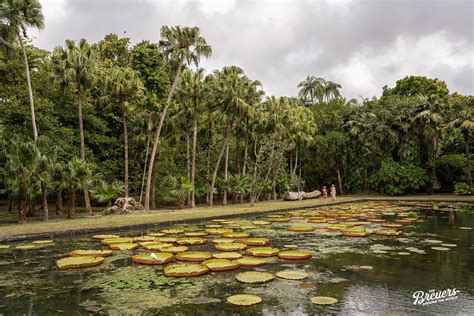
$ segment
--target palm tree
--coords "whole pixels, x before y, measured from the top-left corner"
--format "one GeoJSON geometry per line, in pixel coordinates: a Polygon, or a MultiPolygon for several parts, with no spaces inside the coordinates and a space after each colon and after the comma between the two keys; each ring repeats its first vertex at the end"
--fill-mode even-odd
{"type": "Polygon", "coordinates": [[[469,185],[473,186],[472,172],[471,167],[470,155],[469,136],[474,130],[474,96],[464,97],[455,99],[451,104],[451,118],[444,128],[452,130],[456,130],[462,133],[465,145],[465,149],[467,161],[467,174],[469,185]]]}
{"type": "Polygon", "coordinates": [[[197,27],[183,27],[177,26],[173,27],[163,26],[161,29],[161,35],[160,46],[166,59],[172,64],[176,66],[175,71],[175,76],[168,95],[165,106],[160,115],[158,126],[155,132],[148,170],[147,181],[145,192],[145,208],[150,209],[150,193],[151,183],[157,149],[164,120],[166,116],[167,110],[171,103],[179,83],[183,66],[187,64],[193,64],[197,66],[201,57],[209,57],[213,51],[200,34],[200,29],[197,27]]]}
{"type": "Polygon", "coordinates": [[[68,174],[67,178],[68,190],[68,218],[73,218],[75,214],[75,191],[82,187],[87,187],[92,177],[91,171],[89,167],[86,162],[81,159],[75,158],[68,163],[68,174]]]}
{"type": "Polygon", "coordinates": [[[414,114],[413,121],[417,121],[420,122],[423,129],[423,134],[428,137],[430,137],[432,141],[434,157],[437,158],[441,155],[440,144],[440,125],[444,122],[443,113],[443,102],[438,96],[434,95],[429,96],[419,95],[418,97],[419,105],[417,109],[414,114]]]}
{"type": "Polygon", "coordinates": [[[333,98],[337,98],[341,96],[339,89],[340,90],[341,89],[341,85],[332,81],[326,81],[323,88],[324,90],[324,97],[326,101],[327,102],[333,98]]]}
{"type": "Polygon", "coordinates": [[[106,202],[108,207],[112,207],[112,200],[122,193],[124,192],[124,185],[119,182],[114,182],[110,184],[102,180],[99,180],[94,182],[91,189],[92,196],[100,202],[106,202]]]}
{"type": "Polygon", "coordinates": [[[106,85],[107,88],[110,92],[114,99],[118,101],[122,117],[124,144],[124,193],[125,197],[129,197],[129,156],[128,133],[127,114],[130,103],[136,100],[138,101],[143,94],[144,87],[141,79],[136,71],[128,67],[114,67],[107,70],[106,85]]]}
{"type": "Polygon", "coordinates": [[[16,39],[19,41],[23,54],[27,84],[32,120],[33,136],[35,140],[38,138],[38,133],[36,123],[34,100],[33,96],[27,52],[22,38],[27,38],[27,28],[33,28],[42,29],[44,26],[44,17],[41,10],[42,8],[38,0],[5,0],[0,3],[0,44],[5,44],[8,46],[12,46],[12,42],[16,39]]]}
{"type": "Polygon", "coordinates": [[[191,100],[193,128],[193,138],[191,152],[191,164],[190,177],[192,189],[191,192],[190,204],[191,208],[195,208],[195,181],[196,165],[198,121],[198,107],[203,101],[205,93],[204,78],[204,69],[200,68],[194,72],[190,70],[184,70],[182,80],[178,90],[178,95],[184,100],[188,99],[191,100]]]}
{"type": "MultiPolygon", "coordinates": [[[[80,157],[82,161],[86,161],[84,135],[82,107],[82,99],[87,90],[91,86],[94,81],[94,72],[96,68],[96,57],[95,52],[85,39],[81,39],[77,44],[71,40],[65,40],[66,48],[60,47],[55,50],[53,58],[54,71],[53,76],[61,85],[69,86],[74,90],[76,97],[76,103],[78,110],[80,138],[80,157]]],[[[86,185],[84,191],[85,206],[88,213],[92,213],[92,209],[90,203],[89,193],[86,185]]]]}
{"type": "Polygon", "coordinates": [[[325,80],[322,78],[318,78],[309,74],[306,79],[298,84],[299,91],[298,96],[303,100],[305,104],[313,104],[317,100],[322,103],[324,96],[324,92],[325,80]]]}

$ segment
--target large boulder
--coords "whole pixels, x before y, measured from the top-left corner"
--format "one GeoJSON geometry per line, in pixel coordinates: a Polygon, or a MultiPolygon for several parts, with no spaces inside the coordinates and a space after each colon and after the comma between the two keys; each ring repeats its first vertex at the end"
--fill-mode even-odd
{"type": "Polygon", "coordinates": [[[121,214],[128,213],[134,211],[140,210],[144,210],[144,207],[132,197],[127,197],[129,198],[122,197],[124,198],[117,198],[114,203],[114,205],[105,210],[104,213],[105,215],[110,214],[121,214]]]}
{"type": "Polygon", "coordinates": [[[282,198],[286,201],[291,201],[309,199],[316,198],[320,196],[321,192],[317,190],[313,190],[315,191],[307,192],[301,191],[297,192],[293,192],[289,191],[283,194],[282,198]]]}

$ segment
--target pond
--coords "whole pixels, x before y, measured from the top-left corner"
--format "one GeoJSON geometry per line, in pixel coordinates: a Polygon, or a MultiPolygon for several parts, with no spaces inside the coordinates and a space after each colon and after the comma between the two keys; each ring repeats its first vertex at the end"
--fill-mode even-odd
{"type": "MultiPolygon", "coordinates": [[[[142,245],[134,250],[115,251],[98,266],[78,269],[58,270],[55,261],[78,249],[110,249],[90,235],[81,235],[69,238],[58,238],[51,244],[37,244],[31,249],[16,249],[20,245],[29,245],[33,243],[9,244],[9,248],[0,250],[0,314],[23,314],[34,315],[57,314],[96,314],[223,315],[273,315],[280,314],[311,315],[319,313],[424,314],[470,314],[474,309],[474,207],[466,204],[452,204],[365,202],[287,212],[268,213],[253,217],[235,217],[220,221],[209,221],[143,230],[109,233],[134,237],[157,233],[164,229],[181,229],[185,232],[206,231],[216,225],[239,232],[246,231],[253,237],[264,237],[270,239],[272,247],[282,250],[295,249],[308,251],[313,257],[302,260],[284,260],[277,256],[265,257],[267,264],[255,267],[241,267],[235,270],[210,272],[198,277],[168,277],[164,275],[164,265],[145,265],[132,262],[132,255],[148,252],[142,245]],[[235,276],[242,272],[251,271],[267,272],[273,275],[284,270],[303,272],[301,280],[292,280],[276,277],[268,283],[250,284],[239,282],[235,276]],[[439,291],[453,288],[460,292],[450,300],[424,305],[414,305],[413,294],[419,290],[429,294],[432,289],[439,291]],[[227,298],[236,294],[251,294],[260,296],[262,303],[244,307],[227,303],[227,298]],[[331,297],[338,301],[328,305],[315,304],[311,300],[315,296],[331,297]],[[403,232],[397,236],[381,236],[375,234],[382,229],[403,232]],[[342,236],[341,230],[347,232],[370,234],[367,238],[342,236]],[[397,224],[403,227],[382,227],[397,224]],[[290,230],[312,230],[307,232],[290,230]]],[[[224,239],[222,235],[208,235],[201,238],[209,240],[206,244],[186,246],[192,251],[219,252],[211,240],[224,239]]],[[[175,238],[185,237],[181,233],[165,236],[175,238]]],[[[245,257],[249,256],[245,250],[239,252],[245,257]]]]}

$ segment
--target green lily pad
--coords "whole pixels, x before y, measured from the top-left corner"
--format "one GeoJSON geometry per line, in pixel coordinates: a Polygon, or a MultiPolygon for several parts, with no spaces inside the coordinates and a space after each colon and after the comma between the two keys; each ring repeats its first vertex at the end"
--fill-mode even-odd
{"type": "Polygon", "coordinates": [[[84,256],[82,257],[68,257],[57,260],[56,263],[57,267],[61,270],[70,269],[81,268],[95,266],[102,264],[104,259],[103,257],[96,257],[84,256]]]}
{"type": "Polygon", "coordinates": [[[44,245],[42,244],[50,244],[54,243],[54,240],[37,240],[32,242],[34,244],[44,245]]]}
{"type": "Polygon", "coordinates": [[[283,270],[285,271],[280,271],[276,273],[276,276],[280,278],[292,280],[301,280],[307,278],[309,274],[307,272],[296,270],[283,270]]]}
{"type": "Polygon", "coordinates": [[[254,267],[264,265],[268,263],[268,261],[262,258],[250,257],[245,257],[234,260],[237,262],[242,266],[245,267],[254,267]]]}
{"type": "Polygon", "coordinates": [[[93,235],[92,238],[98,240],[107,239],[111,239],[120,238],[120,236],[116,235],[105,234],[102,234],[98,235],[93,235]]]}
{"type": "Polygon", "coordinates": [[[290,260],[300,260],[307,259],[311,258],[312,255],[313,254],[307,251],[297,250],[283,250],[278,253],[278,257],[281,259],[290,260]]]}
{"type": "Polygon", "coordinates": [[[208,272],[209,271],[208,267],[202,264],[170,264],[164,268],[164,273],[166,276],[179,277],[199,276],[204,274],[208,272]]]}
{"type": "Polygon", "coordinates": [[[243,250],[247,248],[247,245],[242,243],[219,243],[214,245],[217,250],[224,251],[233,251],[231,252],[243,250]]]}
{"type": "Polygon", "coordinates": [[[242,306],[249,306],[261,303],[262,299],[258,296],[254,295],[243,294],[239,294],[237,295],[233,295],[227,298],[227,302],[233,305],[242,306]]]}
{"type": "Polygon", "coordinates": [[[152,265],[160,264],[164,264],[170,262],[173,258],[173,254],[169,253],[161,252],[157,253],[146,253],[133,256],[132,257],[132,261],[136,263],[152,265]]]}
{"type": "Polygon", "coordinates": [[[280,250],[278,248],[266,247],[253,247],[248,249],[247,248],[247,253],[253,256],[258,257],[267,257],[274,256],[278,254],[280,250]]]}
{"type": "Polygon", "coordinates": [[[311,300],[314,304],[323,305],[328,305],[333,304],[338,302],[338,300],[334,298],[321,296],[315,296],[317,297],[312,297],[311,300]]]}
{"type": "Polygon", "coordinates": [[[190,251],[188,252],[181,252],[176,255],[176,259],[181,261],[200,262],[208,260],[212,258],[212,254],[208,252],[196,252],[190,251]]]}
{"type": "Polygon", "coordinates": [[[138,244],[130,243],[113,243],[109,245],[110,248],[114,250],[124,251],[125,250],[132,250],[136,249],[139,245],[138,244]]]}
{"type": "Polygon", "coordinates": [[[241,254],[237,252],[224,252],[220,253],[216,253],[212,254],[213,257],[217,259],[226,259],[233,260],[238,259],[242,257],[242,254],[241,254]]]}
{"type": "Polygon", "coordinates": [[[19,245],[15,247],[16,249],[21,250],[28,250],[36,248],[36,246],[32,244],[28,245],[19,245]]]}
{"type": "Polygon", "coordinates": [[[200,245],[205,244],[208,242],[207,239],[202,238],[198,237],[187,237],[185,238],[181,238],[177,239],[176,243],[180,245],[200,245]]]}
{"type": "Polygon", "coordinates": [[[247,238],[242,240],[241,241],[241,242],[249,246],[264,246],[269,244],[270,243],[270,239],[266,238],[247,238]]]}
{"type": "Polygon", "coordinates": [[[111,250],[75,250],[70,252],[69,251],[69,256],[76,257],[88,256],[95,257],[105,257],[113,255],[111,250]]]}
{"type": "Polygon", "coordinates": [[[238,273],[235,277],[239,282],[253,284],[264,283],[272,281],[275,278],[273,274],[265,272],[259,272],[254,271],[250,272],[244,272],[238,273]]]}
{"type": "Polygon", "coordinates": [[[237,269],[241,266],[238,262],[227,260],[229,259],[211,259],[203,262],[202,263],[202,264],[207,266],[211,271],[224,271],[237,269]]]}

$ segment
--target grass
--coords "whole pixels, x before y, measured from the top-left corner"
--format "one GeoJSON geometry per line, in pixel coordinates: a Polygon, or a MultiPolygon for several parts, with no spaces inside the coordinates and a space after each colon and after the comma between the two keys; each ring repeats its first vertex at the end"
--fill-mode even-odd
{"type": "MultiPolygon", "coordinates": [[[[145,212],[137,212],[132,214],[84,217],[73,219],[55,219],[48,221],[36,221],[27,223],[22,225],[16,224],[6,224],[0,225],[0,239],[5,240],[15,236],[21,236],[33,234],[71,232],[80,232],[81,230],[96,229],[106,229],[140,225],[167,223],[177,221],[211,218],[213,217],[235,215],[271,211],[276,211],[291,208],[309,207],[323,205],[332,205],[331,200],[315,199],[311,200],[284,202],[280,200],[260,202],[253,207],[248,203],[224,206],[204,207],[199,207],[194,209],[172,210],[160,210],[145,212]]],[[[474,202],[474,197],[459,197],[451,195],[419,195],[421,196],[399,197],[369,196],[348,196],[338,197],[336,203],[347,202],[355,202],[369,199],[372,200],[410,200],[443,201],[457,201],[474,202]]]]}

